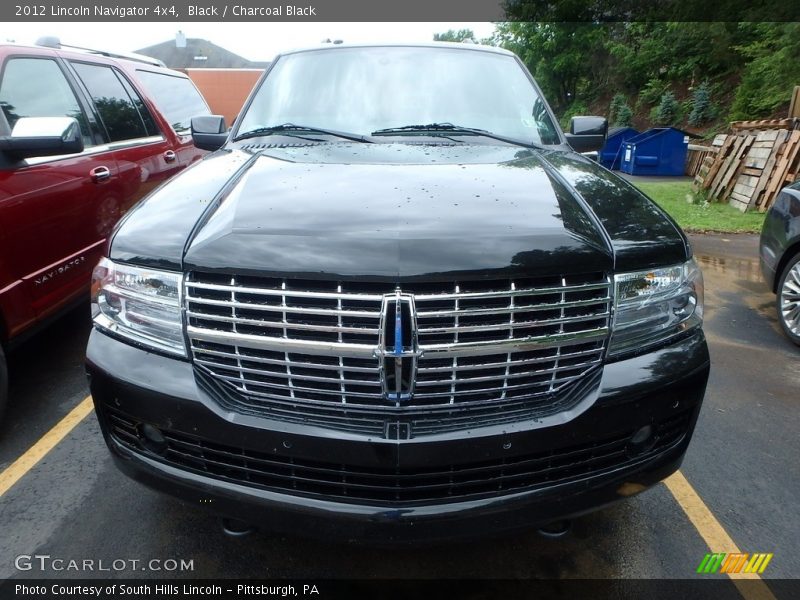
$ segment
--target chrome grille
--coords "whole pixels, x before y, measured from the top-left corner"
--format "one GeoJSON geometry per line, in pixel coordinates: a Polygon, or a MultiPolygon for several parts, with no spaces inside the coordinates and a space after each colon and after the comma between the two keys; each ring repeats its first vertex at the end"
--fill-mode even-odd
{"type": "Polygon", "coordinates": [[[472,410],[476,418],[490,410],[508,408],[508,421],[535,418],[571,408],[581,397],[566,406],[567,389],[600,365],[608,333],[610,309],[609,281],[604,274],[448,283],[411,282],[400,285],[403,293],[414,295],[418,352],[414,393],[406,402],[389,402],[384,392],[384,361],[381,354],[383,298],[397,293],[397,286],[390,283],[338,282],[190,273],[186,283],[186,310],[193,360],[207,383],[216,387],[220,401],[235,410],[293,421],[292,415],[331,428],[374,434],[386,433],[386,423],[404,420],[417,434],[480,426],[468,413],[472,410]]]}

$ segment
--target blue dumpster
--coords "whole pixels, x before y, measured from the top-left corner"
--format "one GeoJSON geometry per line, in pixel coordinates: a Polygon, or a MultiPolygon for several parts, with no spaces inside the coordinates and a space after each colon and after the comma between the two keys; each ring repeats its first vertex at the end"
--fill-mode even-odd
{"type": "Polygon", "coordinates": [[[622,142],[621,171],[633,175],[679,176],[684,174],[689,138],[694,136],[682,130],[671,127],[653,128],[622,142]]]}
{"type": "Polygon", "coordinates": [[[639,134],[639,131],[631,127],[617,127],[609,130],[605,145],[600,151],[599,162],[606,168],[613,170],[620,168],[622,153],[622,143],[627,140],[639,134]]]}

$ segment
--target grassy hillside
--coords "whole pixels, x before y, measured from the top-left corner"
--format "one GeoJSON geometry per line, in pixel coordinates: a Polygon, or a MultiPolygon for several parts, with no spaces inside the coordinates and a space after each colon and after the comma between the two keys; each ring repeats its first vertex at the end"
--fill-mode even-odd
{"type": "Polygon", "coordinates": [[[786,115],[794,86],[800,84],[800,23],[671,22],[601,23],[555,23],[511,22],[498,24],[492,38],[484,42],[506,47],[519,55],[531,70],[564,125],[574,114],[605,114],[612,124],[631,124],[641,129],[655,125],[672,125],[710,136],[726,127],[730,120],[771,118],[786,115]]]}

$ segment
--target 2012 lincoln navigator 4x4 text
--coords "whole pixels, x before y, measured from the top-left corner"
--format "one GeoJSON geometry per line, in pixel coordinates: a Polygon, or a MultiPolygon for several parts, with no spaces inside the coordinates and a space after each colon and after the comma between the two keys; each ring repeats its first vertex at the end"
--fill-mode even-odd
{"type": "Polygon", "coordinates": [[[686,237],[670,218],[636,189],[582,154],[604,143],[605,119],[578,116],[564,135],[525,66],[509,52],[475,45],[438,44],[415,46],[332,46],[280,55],[257,85],[231,132],[218,117],[199,117],[192,122],[195,145],[216,151],[150,195],[124,218],[93,278],[93,329],[86,354],[91,390],[106,441],[122,470],[147,485],[211,507],[223,515],[274,529],[379,541],[450,538],[552,523],[644,490],[678,469],[695,426],[710,368],[702,327],[703,283],[686,237]]]}

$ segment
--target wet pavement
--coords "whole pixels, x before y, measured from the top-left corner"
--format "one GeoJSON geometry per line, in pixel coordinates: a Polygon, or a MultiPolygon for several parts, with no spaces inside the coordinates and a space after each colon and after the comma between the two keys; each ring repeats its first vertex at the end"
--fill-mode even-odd
{"type": "MultiPolygon", "coordinates": [[[[664,484],[603,511],[577,519],[568,537],[550,541],[533,532],[498,539],[431,547],[376,549],[260,533],[238,540],[223,535],[216,518],[202,510],[144,489],[117,472],[103,443],[94,415],[90,415],[0,499],[0,578],[18,575],[13,558],[21,554],[48,554],[55,557],[96,560],[169,558],[193,560],[194,570],[172,576],[334,578],[338,577],[501,578],[559,577],[690,578],[708,547],[664,484]]],[[[692,236],[693,247],[706,276],[706,330],[712,357],[712,371],[705,403],[682,471],[742,551],[775,553],[764,578],[797,576],[800,543],[795,519],[800,511],[800,392],[800,350],[785,339],[776,321],[773,296],[761,281],[757,262],[757,236],[692,236]]],[[[18,349],[10,359],[10,407],[0,430],[0,471],[11,463],[89,393],[81,364],[89,328],[88,307],[82,307],[18,349]]],[[[164,573],[128,570],[116,576],[157,577],[164,573]]],[[[65,576],[49,570],[44,576],[65,576]]]]}

